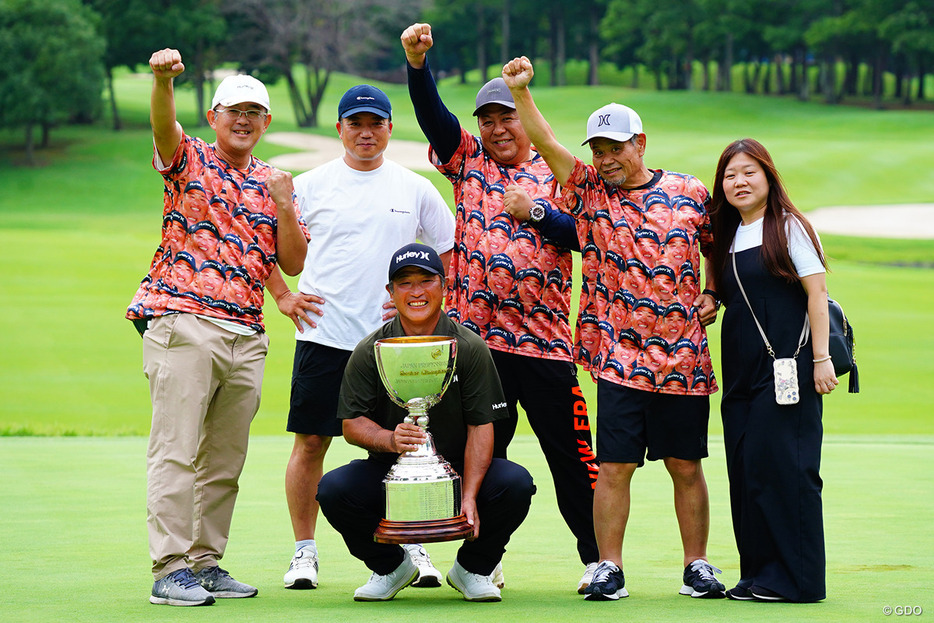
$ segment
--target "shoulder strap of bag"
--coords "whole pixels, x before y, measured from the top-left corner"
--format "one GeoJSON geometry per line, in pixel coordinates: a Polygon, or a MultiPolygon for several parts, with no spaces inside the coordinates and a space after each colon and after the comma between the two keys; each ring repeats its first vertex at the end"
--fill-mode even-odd
{"type": "MultiPolygon", "coordinates": [[[[736,265],[735,252],[731,252],[732,267],[735,278],[740,291],[748,307],[766,347],[768,353],[773,359],[777,359],[775,353],[765,333],[754,312],[750,302],[739,277],[736,265]]],[[[804,344],[806,343],[809,336],[809,324],[807,314],[805,314],[805,319],[797,348],[792,358],[796,358],[804,344]]]]}

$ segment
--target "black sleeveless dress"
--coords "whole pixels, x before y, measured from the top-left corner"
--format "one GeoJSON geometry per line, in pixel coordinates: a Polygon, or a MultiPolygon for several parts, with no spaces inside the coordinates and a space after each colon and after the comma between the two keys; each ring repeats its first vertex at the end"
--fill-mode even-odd
{"type": "MultiPolygon", "coordinates": [[[[822,431],[822,401],[814,386],[811,341],[804,345],[796,359],[800,399],[796,405],[779,405],[775,402],[772,362],[737,283],[728,257],[719,291],[726,308],[722,321],[721,350],[723,395],[721,405],[734,532],[740,558],[740,587],[764,587],[794,602],[811,602],[825,598],[825,559],[821,497],[822,481],[819,474],[822,431]]],[[[807,310],[807,296],[800,282],[789,283],[770,274],[763,266],[760,246],[736,253],[737,271],[754,310],[778,358],[794,356],[807,310]]]]}

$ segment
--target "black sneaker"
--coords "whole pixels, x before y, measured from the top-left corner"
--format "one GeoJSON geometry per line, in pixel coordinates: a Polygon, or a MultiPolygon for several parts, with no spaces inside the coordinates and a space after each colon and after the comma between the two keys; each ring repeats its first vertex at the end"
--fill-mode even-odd
{"type": "Polygon", "coordinates": [[[597,567],[593,575],[593,579],[584,591],[586,600],[616,600],[630,596],[625,588],[625,581],[623,572],[619,567],[610,561],[602,561],[597,567]]]}
{"type": "Polygon", "coordinates": [[[762,587],[754,586],[749,589],[749,592],[755,601],[768,602],[784,602],[788,600],[783,596],[769,589],[764,588],[762,587]]]}
{"type": "Polygon", "coordinates": [[[731,600],[744,601],[752,601],[754,598],[749,588],[740,584],[725,592],[726,597],[731,600]]]}
{"type": "Polygon", "coordinates": [[[696,598],[723,598],[725,586],[716,579],[715,574],[720,574],[721,570],[713,566],[708,562],[702,559],[697,559],[685,568],[683,576],[683,585],[679,592],[682,595],[686,595],[696,598]]]}

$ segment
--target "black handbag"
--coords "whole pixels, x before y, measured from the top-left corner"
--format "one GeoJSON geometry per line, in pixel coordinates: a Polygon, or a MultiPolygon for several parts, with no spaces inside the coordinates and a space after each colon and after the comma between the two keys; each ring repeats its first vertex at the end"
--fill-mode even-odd
{"type": "Polygon", "coordinates": [[[859,393],[859,381],[857,364],[855,358],[855,340],[853,328],[839,303],[828,297],[829,325],[829,351],[834,367],[835,373],[838,377],[846,374],[850,374],[848,393],[859,393]]]}

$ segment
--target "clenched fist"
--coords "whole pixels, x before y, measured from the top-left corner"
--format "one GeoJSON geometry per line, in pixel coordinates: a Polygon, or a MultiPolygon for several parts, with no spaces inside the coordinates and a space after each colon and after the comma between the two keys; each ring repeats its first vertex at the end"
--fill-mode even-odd
{"type": "Polygon", "coordinates": [[[293,189],[292,174],[288,172],[276,169],[270,175],[266,182],[266,185],[270,196],[280,209],[292,206],[292,197],[293,189]]]}
{"type": "Polygon", "coordinates": [[[183,73],[185,69],[179,50],[167,48],[153,53],[150,59],[149,63],[153,73],[156,78],[165,79],[171,79],[183,73]]]}
{"type": "Polygon", "coordinates": [[[426,53],[433,45],[433,41],[430,24],[416,23],[406,29],[401,36],[401,40],[406,56],[408,63],[414,68],[419,69],[423,67],[426,53]]]}
{"type": "Polygon", "coordinates": [[[526,56],[516,58],[504,65],[502,72],[502,76],[507,86],[511,89],[521,89],[527,87],[533,78],[534,73],[531,61],[526,56]]]}

